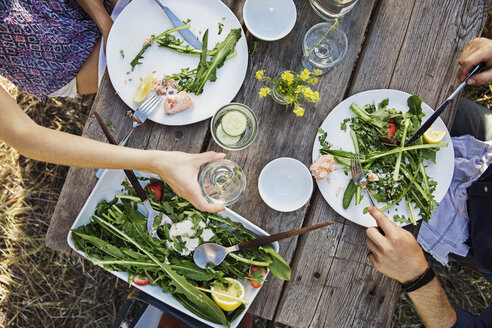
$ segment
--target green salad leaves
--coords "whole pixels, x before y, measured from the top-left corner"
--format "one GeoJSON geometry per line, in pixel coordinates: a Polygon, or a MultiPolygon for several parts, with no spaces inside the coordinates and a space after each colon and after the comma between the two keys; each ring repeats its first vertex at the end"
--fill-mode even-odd
{"type": "Polygon", "coordinates": [[[193,262],[190,244],[197,245],[207,241],[213,242],[226,246],[231,246],[255,238],[255,234],[244,228],[242,224],[216,214],[202,212],[197,210],[187,201],[177,196],[165,182],[152,179],[151,183],[162,182],[163,192],[162,199],[158,200],[151,188],[145,189],[153,207],[157,210],[167,214],[175,223],[173,226],[165,225],[158,228],[159,239],[151,237],[147,232],[146,217],[138,211],[137,206],[140,202],[133,188],[125,181],[122,185],[125,192],[116,196],[112,201],[100,201],[90,223],[72,230],[72,236],[76,249],[84,252],[93,263],[112,271],[124,271],[129,273],[129,283],[137,276],[147,277],[152,284],[160,286],[164,292],[169,292],[191,312],[207,320],[228,326],[233,319],[245,309],[244,305],[230,313],[225,312],[206,294],[202,290],[208,290],[224,277],[231,277],[248,282],[251,265],[269,267],[273,275],[281,279],[290,280],[291,269],[284,259],[269,246],[263,246],[232,253],[218,266],[204,270],[197,267],[193,262]],[[188,233],[176,236],[176,227],[185,223],[194,228],[188,233]]]}
{"type": "Polygon", "coordinates": [[[224,62],[236,56],[235,46],[238,40],[241,38],[242,32],[240,28],[232,29],[223,41],[218,43],[210,51],[208,45],[208,28],[204,33],[202,41],[202,50],[196,49],[187,45],[183,45],[184,41],[171,34],[182,29],[190,28],[189,24],[167,30],[158,35],[152,35],[144,44],[139,52],[130,63],[133,69],[137,65],[142,64],[141,60],[145,52],[153,43],[157,43],[161,47],[185,55],[200,56],[200,61],[196,69],[185,68],[181,69],[181,72],[168,75],[167,78],[176,81],[181,89],[185,91],[200,95],[207,81],[216,82],[216,71],[223,66],[224,62]],[[207,57],[211,57],[209,61],[207,57]]]}
{"type": "MultiPolygon", "coordinates": [[[[327,133],[320,129],[319,141],[321,146],[320,154],[332,154],[338,164],[342,164],[346,172],[350,172],[350,159],[354,154],[359,153],[364,171],[368,177],[367,187],[376,201],[388,203],[381,210],[387,209],[402,201],[405,196],[409,209],[410,217],[406,218],[402,215],[396,215],[392,218],[397,222],[412,223],[416,225],[415,208],[420,209],[420,215],[426,222],[430,219],[437,203],[434,198],[433,193],[436,187],[436,181],[427,175],[424,159],[436,162],[436,152],[442,147],[446,147],[448,143],[428,144],[423,144],[422,137],[411,146],[407,146],[405,142],[420,128],[423,115],[421,106],[422,102],[418,96],[414,95],[408,98],[407,102],[409,110],[405,113],[393,108],[388,107],[389,102],[387,98],[377,105],[373,104],[367,104],[362,107],[356,104],[351,104],[350,109],[357,117],[346,119],[341,123],[341,129],[346,130],[350,126],[350,134],[354,145],[355,153],[350,151],[332,149],[331,145],[326,141],[327,133]]],[[[360,203],[362,196],[360,189],[350,180],[343,195],[342,206],[347,209],[354,198],[356,205],[360,203]]]]}

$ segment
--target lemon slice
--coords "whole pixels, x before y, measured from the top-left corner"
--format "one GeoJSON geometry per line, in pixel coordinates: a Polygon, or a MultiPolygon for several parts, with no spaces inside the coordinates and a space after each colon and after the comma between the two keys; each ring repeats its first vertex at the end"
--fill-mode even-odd
{"type": "Polygon", "coordinates": [[[149,93],[152,86],[152,74],[149,74],[142,80],[135,91],[134,100],[136,103],[140,103],[146,98],[149,93]]]}
{"type": "MultiPolygon", "coordinates": [[[[213,286],[212,285],[211,290],[225,295],[229,295],[236,298],[243,299],[245,298],[245,289],[241,282],[235,279],[231,278],[223,278],[231,284],[227,289],[223,289],[213,286]]],[[[212,297],[218,306],[225,311],[232,311],[239,307],[243,303],[233,299],[226,296],[218,295],[212,292],[212,297]]]]}
{"type": "Polygon", "coordinates": [[[423,134],[423,138],[426,143],[431,144],[436,144],[442,141],[446,134],[446,132],[445,131],[437,130],[433,130],[429,129],[423,134]]]}

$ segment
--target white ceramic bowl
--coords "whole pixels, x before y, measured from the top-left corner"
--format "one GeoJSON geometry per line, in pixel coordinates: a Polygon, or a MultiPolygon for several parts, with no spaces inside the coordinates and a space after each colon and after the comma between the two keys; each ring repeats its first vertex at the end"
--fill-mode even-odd
{"type": "Polygon", "coordinates": [[[297,12],[293,0],[246,0],[243,9],[243,16],[246,27],[253,35],[259,39],[266,41],[272,41],[280,39],[287,35],[293,28],[296,22],[297,12]]]}
{"type": "Polygon", "coordinates": [[[273,209],[282,212],[289,212],[294,211],[302,207],[310,199],[313,189],[313,182],[312,177],[307,167],[301,162],[293,158],[283,157],[274,160],[268,163],[263,169],[260,174],[258,184],[259,192],[261,197],[266,204],[273,209]]]}

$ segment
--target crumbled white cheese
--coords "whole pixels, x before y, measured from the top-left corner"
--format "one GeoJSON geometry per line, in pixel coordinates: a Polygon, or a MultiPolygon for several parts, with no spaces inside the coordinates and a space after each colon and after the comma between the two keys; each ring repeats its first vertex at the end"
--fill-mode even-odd
{"type": "MultiPolygon", "coordinates": [[[[185,256],[189,255],[193,251],[199,246],[199,238],[191,238],[191,236],[194,236],[196,232],[192,219],[186,219],[182,221],[173,224],[170,229],[169,234],[172,241],[176,239],[179,235],[180,236],[185,245],[179,255],[185,256]]],[[[204,241],[209,241],[214,235],[213,231],[210,229],[203,229],[201,236],[204,241]]],[[[166,241],[166,246],[175,250],[173,242],[169,241],[166,241]]],[[[198,224],[198,227],[202,229],[206,227],[205,223],[201,220],[198,224]]]]}
{"type": "Polygon", "coordinates": [[[210,240],[210,239],[215,236],[214,235],[213,231],[210,229],[204,229],[201,235],[202,239],[206,242],[210,240]]]}
{"type": "Polygon", "coordinates": [[[187,219],[180,222],[172,224],[172,225],[169,232],[171,239],[173,240],[178,236],[187,237],[188,235],[192,235],[194,232],[194,226],[192,221],[188,219],[187,219]]]}

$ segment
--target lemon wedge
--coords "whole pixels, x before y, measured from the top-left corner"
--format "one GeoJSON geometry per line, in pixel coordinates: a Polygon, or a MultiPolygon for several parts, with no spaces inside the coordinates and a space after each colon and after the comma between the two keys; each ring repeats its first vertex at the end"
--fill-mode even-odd
{"type": "Polygon", "coordinates": [[[433,130],[429,129],[423,134],[423,138],[426,143],[431,144],[436,144],[442,141],[446,134],[446,132],[445,131],[437,130],[433,130]]]}
{"type": "Polygon", "coordinates": [[[149,74],[141,81],[137,88],[135,92],[134,98],[133,98],[136,103],[140,103],[146,98],[149,93],[152,86],[152,74],[149,74]]]}
{"type": "Polygon", "coordinates": [[[219,295],[214,293],[211,295],[213,299],[219,307],[225,311],[232,311],[239,307],[243,303],[239,301],[225,296],[225,295],[229,295],[235,298],[241,299],[245,299],[245,289],[242,283],[235,279],[226,277],[228,278],[223,278],[229,282],[229,286],[227,289],[219,288],[212,285],[211,290],[220,293],[224,295],[219,295]]]}

